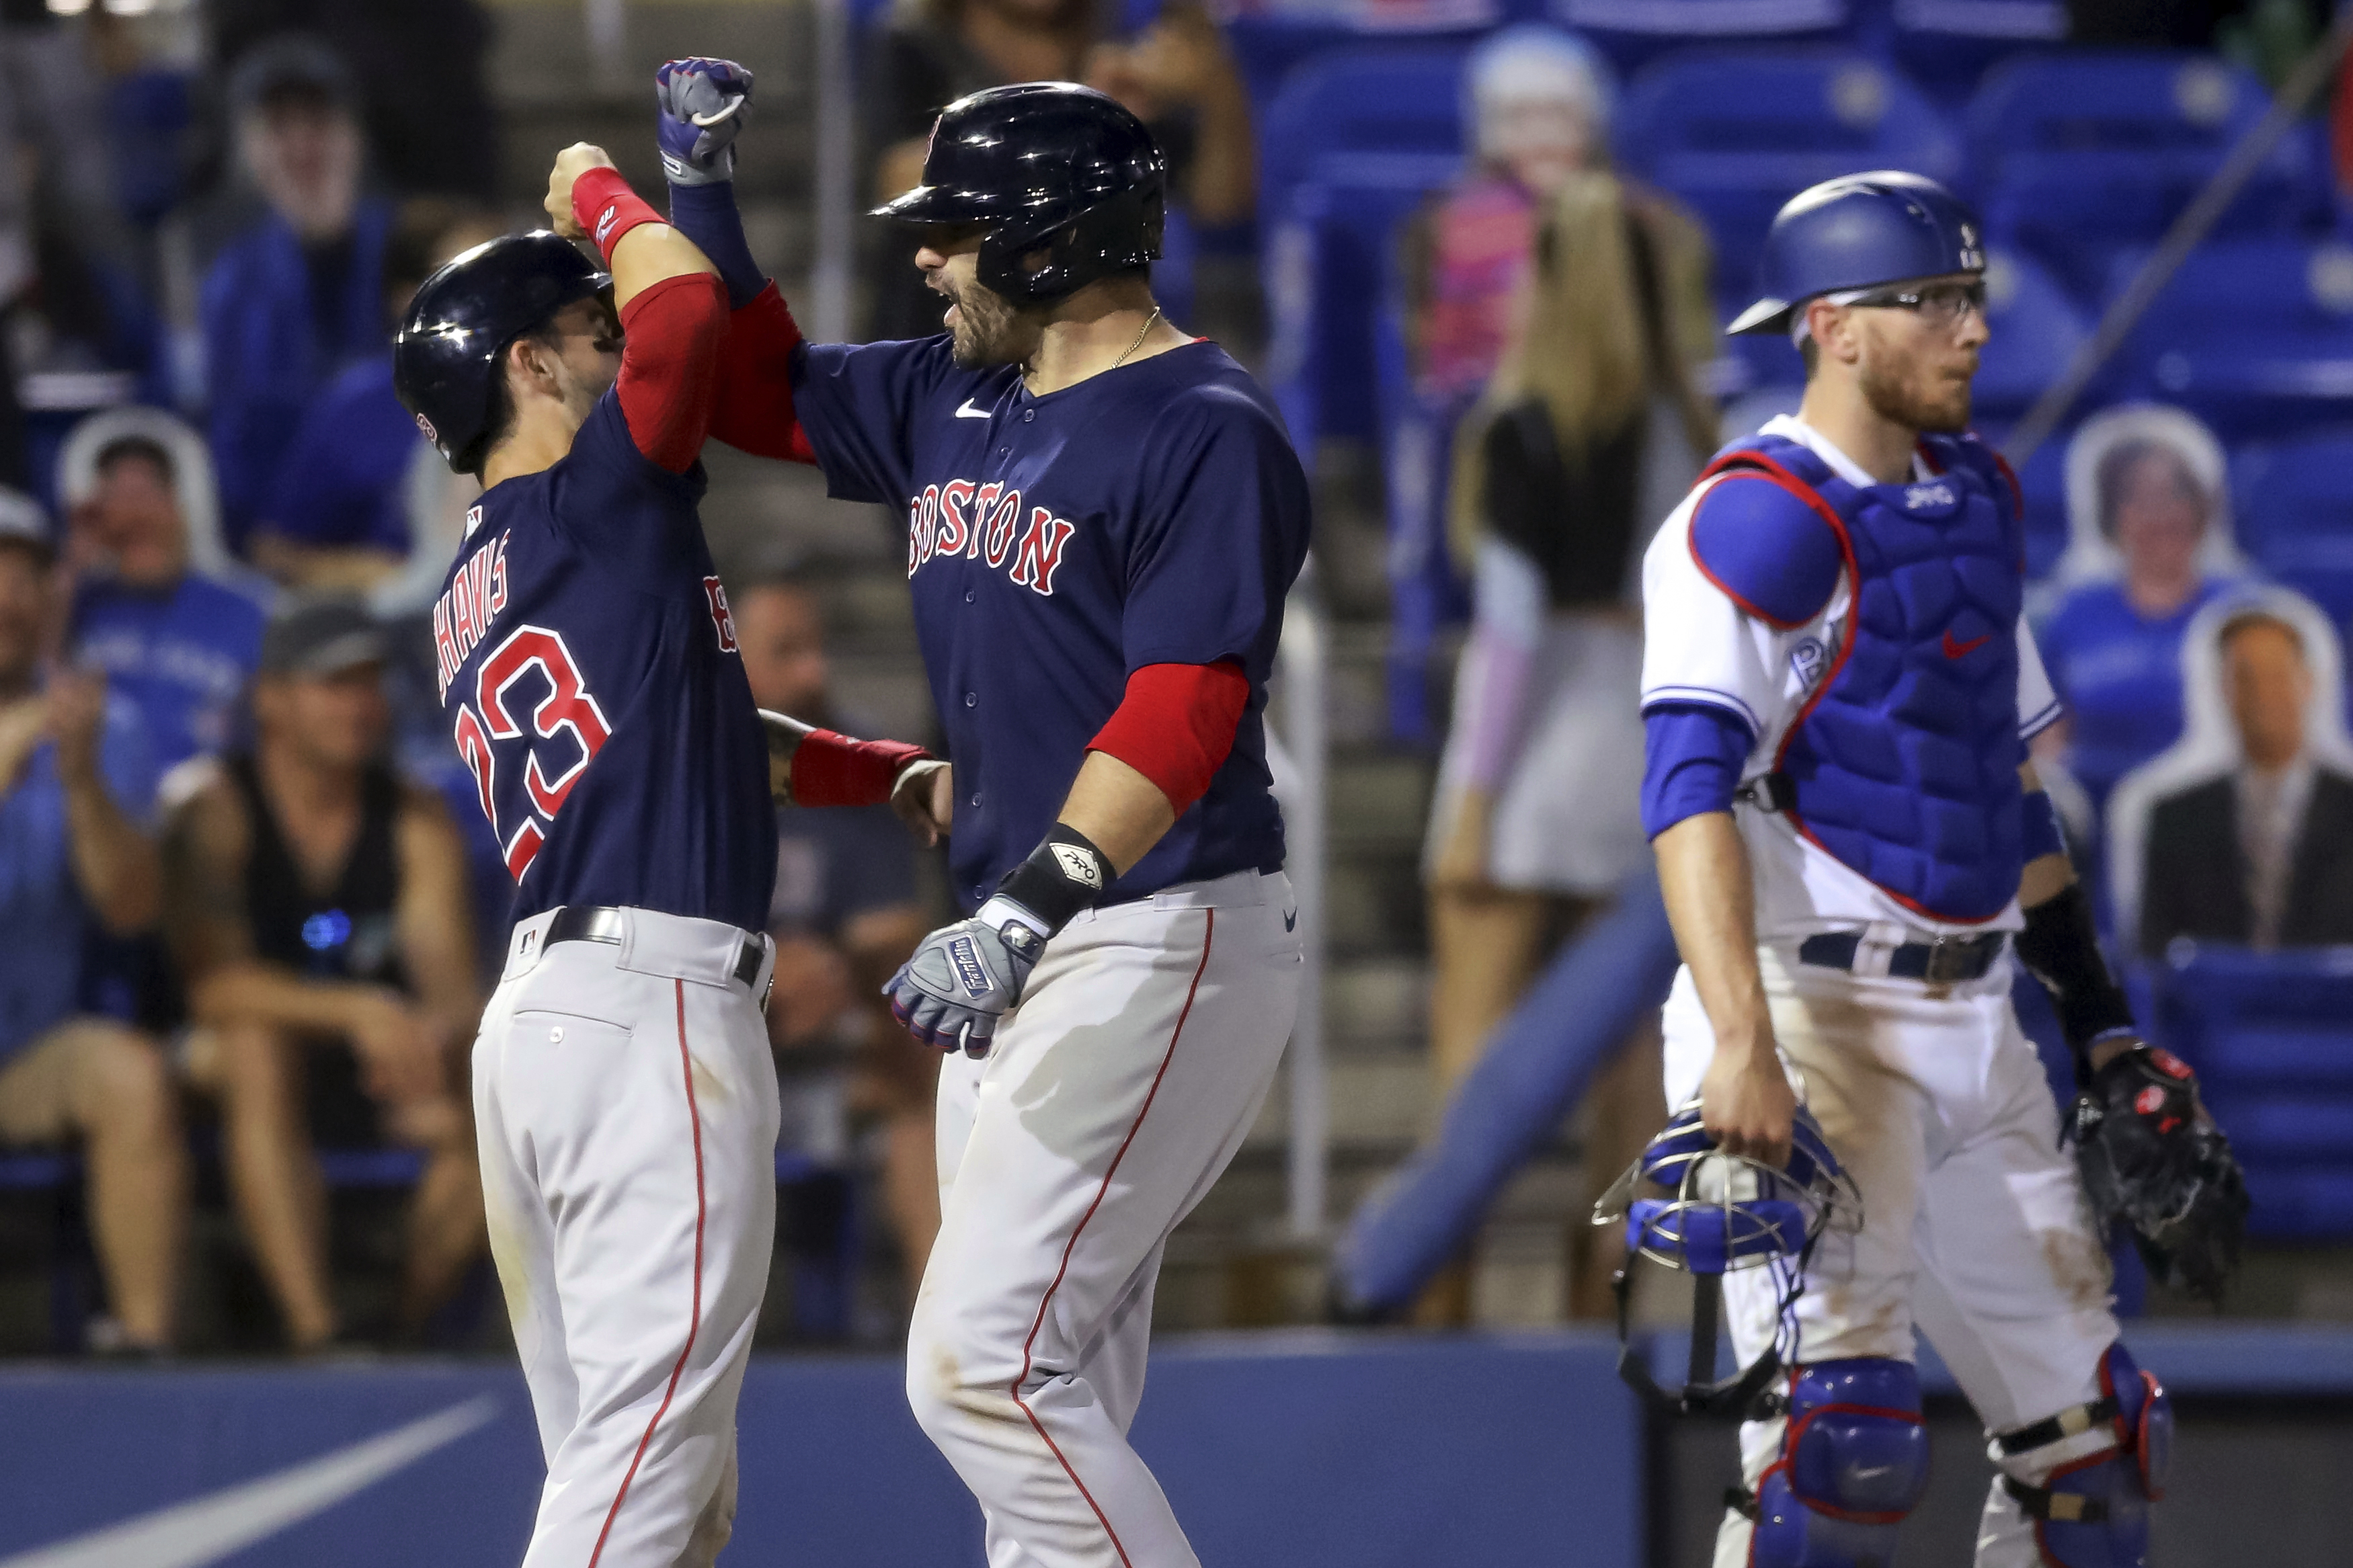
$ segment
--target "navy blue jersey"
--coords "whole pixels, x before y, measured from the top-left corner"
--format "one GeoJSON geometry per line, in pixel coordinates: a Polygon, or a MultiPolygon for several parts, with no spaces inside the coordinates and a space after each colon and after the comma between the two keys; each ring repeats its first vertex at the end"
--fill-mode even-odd
{"type": "Polygon", "coordinates": [[[777,851],[764,735],[696,510],[705,484],[700,465],[676,475],[646,458],[632,439],[616,394],[607,391],[579,431],[567,456],[547,470],[498,483],[469,515],[467,536],[433,616],[442,700],[517,886],[516,921],[566,903],[629,906],[761,929],[767,912],[777,851]]]}
{"type": "Polygon", "coordinates": [[[1281,816],[1269,789],[1262,717],[1285,595],[1303,561],[1309,536],[1308,483],[1269,397],[1219,347],[1198,341],[1040,397],[1029,395],[1015,366],[959,370],[945,336],[915,342],[811,346],[796,351],[794,407],[836,497],[904,507],[915,623],[958,785],[950,859],[957,900],[973,909],[1051,826],[1092,738],[1119,706],[1131,673],[1153,664],[1240,664],[1250,690],[1231,752],[1207,790],[1147,856],[1106,891],[1107,903],[1244,869],[1275,870],[1283,859],[1281,816]]]}

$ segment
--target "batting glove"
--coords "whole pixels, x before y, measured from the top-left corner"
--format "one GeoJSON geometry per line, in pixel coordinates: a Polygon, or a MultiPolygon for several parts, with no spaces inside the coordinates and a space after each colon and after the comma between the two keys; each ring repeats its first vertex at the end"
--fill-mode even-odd
{"type": "Polygon", "coordinates": [[[747,112],[754,78],[749,68],[730,60],[691,58],[667,62],[657,71],[658,139],[665,174],[670,183],[683,186],[731,181],[734,167],[733,143],[747,112]]]}
{"type": "Polygon", "coordinates": [[[919,1041],[943,1050],[961,1050],[975,1059],[987,1056],[998,1020],[1017,1001],[1043,948],[1047,934],[1011,900],[995,897],[974,917],[931,932],[884,987],[894,1016],[919,1041]]]}

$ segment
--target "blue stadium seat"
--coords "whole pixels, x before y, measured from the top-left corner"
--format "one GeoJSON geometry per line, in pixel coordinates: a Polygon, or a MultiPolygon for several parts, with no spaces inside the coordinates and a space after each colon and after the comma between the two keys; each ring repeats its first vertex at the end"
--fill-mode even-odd
{"type": "Polygon", "coordinates": [[[2067,5],[2061,0],[1893,0],[1888,45],[1894,60],[1920,84],[1940,99],[1964,99],[1989,67],[2023,47],[2060,43],[2068,33],[2067,5]]]}
{"type": "Polygon", "coordinates": [[[1291,71],[1260,115],[1260,198],[1262,226],[1270,233],[1287,216],[1296,189],[1326,157],[1355,153],[1459,154],[1463,145],[1461,79],[1466,50],[1461,44],[1427,42],[1417,45],[1362,45],[1309,59],[1291,71]]]}
{"type": "Polygon", "coordinates": [[[1300,184],[1265,246],[1265,286],[1272,332],[1265,377],[1282,411],[1293,440],[1304,453],[1324,438],[1375,439],[1378,433],[1374,317],[1384,298],[1384,278],[1399,224],[1459,172],[1461,160],[1452,153],[1333,153],[1317,162],[1312,177],[1300,184]]]}
{"type": "Polygon", "coordinates": [[[1843,39],[1852,28],[1858,6],[1850,0],[1549,0],[1550,18],[1578,30],[1611,57],[1622,70],[1631,70],[1666,51],[1696,43],[1711,45],[1811,43],[1843,39]]]}
{"type": "MultiPolygon", "coordinates": [[[[2218,240],[2193,252],[2138,322],[2120,356],[2124,371],[2158,397],[2190,407],[2228,440],[2275,437],[2345,422],[2353,391],[2353,247],[2337,240],[2312,242],[2288,237],[2218,240]]],[[[2142,258],[2130,252],[2114,262],[2114,287],[2122,289],[2142,258]]]]}
{"type": "Polygon", "coordinates": [[[2252,1199],[2251,1235],[2279,1239],[2340,1239],[2353,1235],[2353,948],[2267,953],[2185,942],[2149,974],[2151,1034],[2198,1068],[2205,1098],[2245,1168],[2252,1199]]]}
{"type": "MultiPolygon", "coordinates": [[[[2023,500],[2027,547],[2027,573],[2031,581],[2047,576],[2070,542],[2065,489],[2065,453],[2073,429],[2062,429],[2045,440],[2017,471],[2023,500]]],[[[2003,444],[1991,429],[1980,430],[1998,448],[2003,444]]]]}
{"type": "Polygon", "coordinates": [[[1980,418],[2004,423],[2022,414],[2043,390],[2060,376],[2090,331],[2086,320],[2058,281],[2031,258],[2014,250],[1996,248],[1989,255],[1989,336],[1974,386],[1974,405],[1980,418]]]}
{"type": "Polygon", "coordinates": [[[1717,250],[1716,283],[1720,302],[1732,310],[1746,305],[1753,289],[1758,249],[1775,212],[1796,192],[1829,177],[1894,166],[1948,180],[1957,176],[1962,153],[1959,137],[1919,88],[1881,64],[1845,50],[1791,49],[1776,51],[1703,51],[1662,59],[1642,72],[1621,109],[1619,145],[1625,166],[1689,203],[1707,224],[1717,250]]]}
{"type": "MultiPolygon", "coordinates": [[[[2024,56],[1994,68],[1969,106],[1967,130],[1973,176],[1990,232],[2039,254],[2083,299],[2094,299],[2107,282],[2109,264],[2120,249],[2154,243],[2268,105],[2266,90],[2252,72],[2211,56],[2185,52],[2083,50],[2024,56]]],[[[2215,232],[2222,234],[2295,232],[2325,216],[2326,187],[2308,137],[2290,135],[2266,159],[2215,232]]]]}
{"type": "Polygon", "coordinates": [[[2339,624],[2353,616],[2353,429],[2275,445],[2242,449],[2233,461],[2233,512],[2242,543],[2268,572],[2310,596],[2339,624]]]}

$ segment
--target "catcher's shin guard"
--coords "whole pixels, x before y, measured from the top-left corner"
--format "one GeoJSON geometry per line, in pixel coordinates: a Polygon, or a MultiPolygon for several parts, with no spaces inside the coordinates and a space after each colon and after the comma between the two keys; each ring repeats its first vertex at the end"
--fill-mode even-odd
{"type": "Polygon", "coordinates": [[[2172,1415],[2169,1399],[2154,1375],[2139,1368],[2120,1342],[2105,1352],[2099,1367],[2100,1398],[1996,1438],[1996,1458],[2004,1472],[2001,1486],[2032,1522],[2042,1560],[2062,1568],[2139,1568],[2146,1559],[2148,1504],[2161,1498],[2171,1450],[2172,1415]],[[2036,1457],[2102,1426],[2113,1437],[2112,1445],[2055,1463],[2036,1457]]]}
{"type": "Polygon", "coordinates": [[[1736,1494],[1735,1504],[1755,1521],[1749,1561],[1756,1568],[1883,1568],[1893,1560],[1900,1521],[1917,1505],[1928,1477],[1928,1440],[1922,1421],[1917,1373],[1911,1363],[1876,1357],[1823,1361],[1796,1368],[1780,1400],[1788,1422],[1779,1457],[1761,1476],[1755,1494],[1736,1494]]]}

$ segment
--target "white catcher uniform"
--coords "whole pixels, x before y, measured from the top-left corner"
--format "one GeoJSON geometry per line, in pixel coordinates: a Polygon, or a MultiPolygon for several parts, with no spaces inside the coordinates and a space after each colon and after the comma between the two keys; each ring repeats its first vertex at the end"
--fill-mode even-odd
{"type": "MultiPolygon", "coordinates": [[[[2118,1336],[2109,1305],[2110,1269],[2068,1156],[2057,1145],[2058,1112],[2035,1052],[2012,1015],[2007,963],[1957,984],[1890,977],[1890,954],[1903,946],[2021,929],[2016,900],[1989,921],[1945,922],[1901,901],[1797,830],[1788,816],[1744,797],[1734,810],[1754,875],[1760,962],[1776,1037],[1791,1081],[1861,1190],[1861,1225],[1822,1238],[1795,1308],[1798,1364],[1849,1358],[1913,1359],[1916,1324],[1952,1370],[1990,1434],[2011,1432],[2099,1397],[2101,1360],[2118,1336]],[[1851,969],[1799,962],[1799,944],[1828,932],[1860,938],[1851,969]]],[[[1701,500],[1723,479],[1704,479],[1666,522],[1645,556],[1643,708],[1700,703],[1736,714],[1757,740],[1741,776],[1751,784],[1774,769],[1782,741],[1851,637],[1857,589],[1852,553],[1826,603],[1794,625],[1757,612],[1703,568],[1692,527],[1701,500]]],[[[1686,967],[1663,1010],[1668,1103],[1694,1097],[1716,1043],[1686,967]]],[[[1742,1364],[1753,1363],[1772,1342],[1778,1290],[1768,1273],[1746,1270],[1724,1280],[1731,1331],[1742,1364]]],[[[2035,1529],[1997,1480],[1985,1513],[1977,1560],[1982,1568],[2039,1568],[2035,1529]]],[[[2016,716],[2021,737],[2053,722],[2060,710],[2028,631],[2018,626],[2016,716]]],[[[2103,1427],[2001,1462],[2022,1481],[2038,1485],[2058,1467],[2115,1445],[2103,1427]]],[[[1797,442],[1857,490],[1874,482],[1819,433],[1784,416],[1758,434],[1797,442]]],[[[1752,1490],[1784,1451],[1787,1418],[1743,1425],[1744,1478],[1752,1490]]],[[[1720,1568],[1750,1563],[1752,1521],[1729,1510],[1717,1543],[1720,1568]]],[[[1916,466],[1915,491],[1939,488],[1926,464],[1916,466]]]]}

